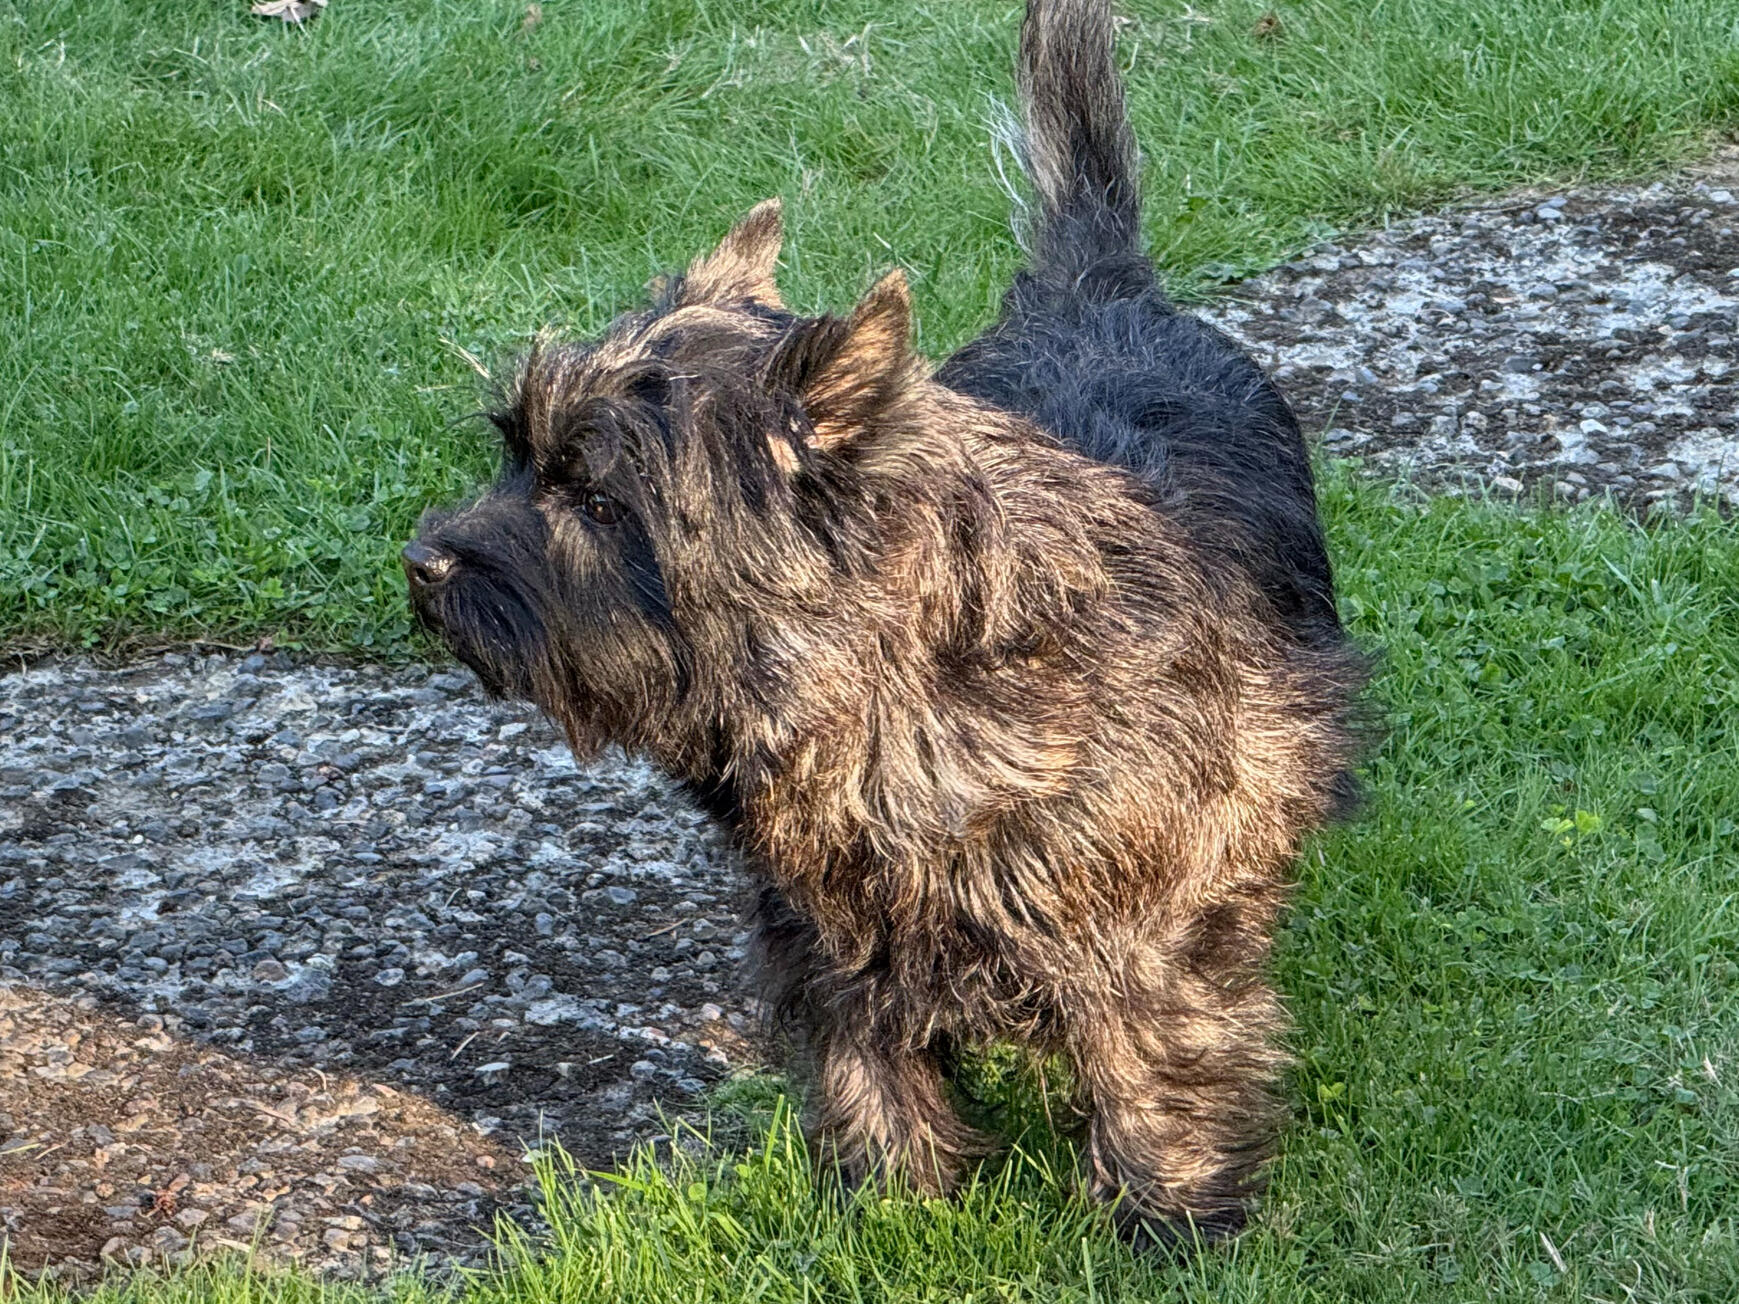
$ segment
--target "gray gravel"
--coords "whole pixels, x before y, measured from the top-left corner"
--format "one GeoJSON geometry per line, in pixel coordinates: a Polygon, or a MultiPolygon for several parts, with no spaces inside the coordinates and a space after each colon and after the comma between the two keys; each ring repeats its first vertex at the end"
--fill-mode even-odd
{"type": "Polygon", "coordinates": [[[1322,435],[1330,452],[1367,457],[1374,470],[1406,473],[1436,489],[1484,488],[1512,495],[1536,489],[1563,501],[1609,493],[1630,507],[1685,506],[1699,493],[1739,505],[1739,369],[1734,352],[1739,316],[1739,163],[1736,152],[1691,179],[1639,188],[1595,189],[1425,217],[1346,245],[1331,245],[1239,288],[1234,299],[1206,313],[1271,365],[1309,430],[1322,435]]]}
{"type": "Polygon", "coordinates": [[[117,672],[82,663],[44,664],[0,677],[0,980],[93,994],[125,1012],[161,1014],[180,1032],[229,1050],[406,1085],[485,1129],[528,1138],[552,1131],[584,1162],[601,1164],[656,1126],[654,1100],[681,1106],[752,1054],[743,1036],[753,1025],[739,978],[738,871],[718,834],[653,771],[620,758],[581,770],[549,725],[527,710],[483,703],[469,672],[305,666],[258,654],[244,658],[171,655],[117,672]]]}

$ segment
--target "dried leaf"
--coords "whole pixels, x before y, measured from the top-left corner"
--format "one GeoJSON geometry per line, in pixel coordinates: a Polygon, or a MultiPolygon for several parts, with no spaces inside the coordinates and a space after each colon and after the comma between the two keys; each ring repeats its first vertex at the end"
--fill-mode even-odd
{"type": "Polygon", "coordinates": [[[284,22],[299,25],[314,16],[326,7],[328,0],[261,0],[251,6],[251,14],[266,18],[278,18],[284,22]]]}
{"type": "Polygon", "coordinates": [[[1268,11],[1258,20],[1253,29],[1252,34],[1258,39],[1276,39],[1282,34],[1282,23],[1278,14],[1272,11],[1268,11]]]}
{"type": "Polygon", "coordinates": [[[543,16],[542,4],[537,3],[530,3],[526,9],[522,23],[521,31],[528,33],[541,23],[543,16]]]}

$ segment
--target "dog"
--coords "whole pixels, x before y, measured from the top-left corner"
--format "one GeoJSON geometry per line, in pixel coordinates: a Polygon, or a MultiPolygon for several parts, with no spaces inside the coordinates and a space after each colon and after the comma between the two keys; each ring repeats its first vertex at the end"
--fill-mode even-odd
{"type": "Polygon", "coordinates": [[[1341,629],[1305,440],[1281,393],[1231,340],[1168,302],[1140,240],[1138,168],[1105,0],[1029,0],[1018,66],[1031,205],[1025,262],[990,329],[935,369],[913,351],[911,296],[900,272],[885,275],[847,315],[804,316],[785,307],[775,281],[783,215],[772,199],[595,342],[537,344],[493,415],[503,447],[499,479],[471,503],[428,515],[403,555],[414,611],[497,696],[532,700],[561,725],[578,756],[612,743],[655,760],[731,831],[760,887],[753,914],[763,982],[802,1050],[814,1153],[843,1178],[946,1194],[986,1144],[952,1106],[945,1070],[955,1047],[1008,1041],[1069,1058],[1080,1090],[1087,1184],[1136,1244],[1228,1235],[1243,1224],[1277,1132],[1283,1014],[1265,965],[1301,839],[1353,803],[1361,659],[1341,629]]]}

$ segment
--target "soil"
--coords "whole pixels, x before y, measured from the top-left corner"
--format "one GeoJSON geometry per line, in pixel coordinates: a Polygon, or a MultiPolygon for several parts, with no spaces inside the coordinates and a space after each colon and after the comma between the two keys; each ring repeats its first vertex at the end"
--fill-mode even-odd
{"type": "Polygon", "coordinates": [[[12,1084],[0,1096],[0,1206],[6,1210],[9,1255],[25,1271],[55,1262],[185,1262],[200,1250],[220,1249],[279,1258],[340,1258],[354,1269],[386,1270],[397,1250],[451,1255],[456,1225],[469,1246],[503,1201],[522,1204],[523,1151],[479,1135],[467,1122],[409,1092],[249,1056],[234,1056],[170,1033],[160,1015],[127,1020],[101,1009],[95,997],[55,998],[23,987],[0,989],[0,1079],[12,1084]]]}

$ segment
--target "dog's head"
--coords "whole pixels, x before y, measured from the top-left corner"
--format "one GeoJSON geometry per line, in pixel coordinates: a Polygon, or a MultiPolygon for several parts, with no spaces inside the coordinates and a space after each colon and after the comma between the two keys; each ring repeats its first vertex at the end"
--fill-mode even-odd
{"type": "Polygon", "coordinates": [[[910,308],[904,279],[896,273],[880,282],[849,317],[800,318],[784,309],[772,277],[781,239],[780,207],[772,200],[757,207],[709,254],[660,286],[649,309],[622,317],[593,344],[541,342],[523,359],[493,418],[503,446],[496,483],[470,503],[426,515],[403,557],[414,610],[497,695],[531,699],[563,723],[578,751],[610,742],[666,752],[721,710],[720,694],[772,690],[755,681],[779,661],[758,639],[792,611],[824,600],[833,578],[865,563],[874,511],[854,471],[865,445],[923,371],[909,348],[910,308]]]}

